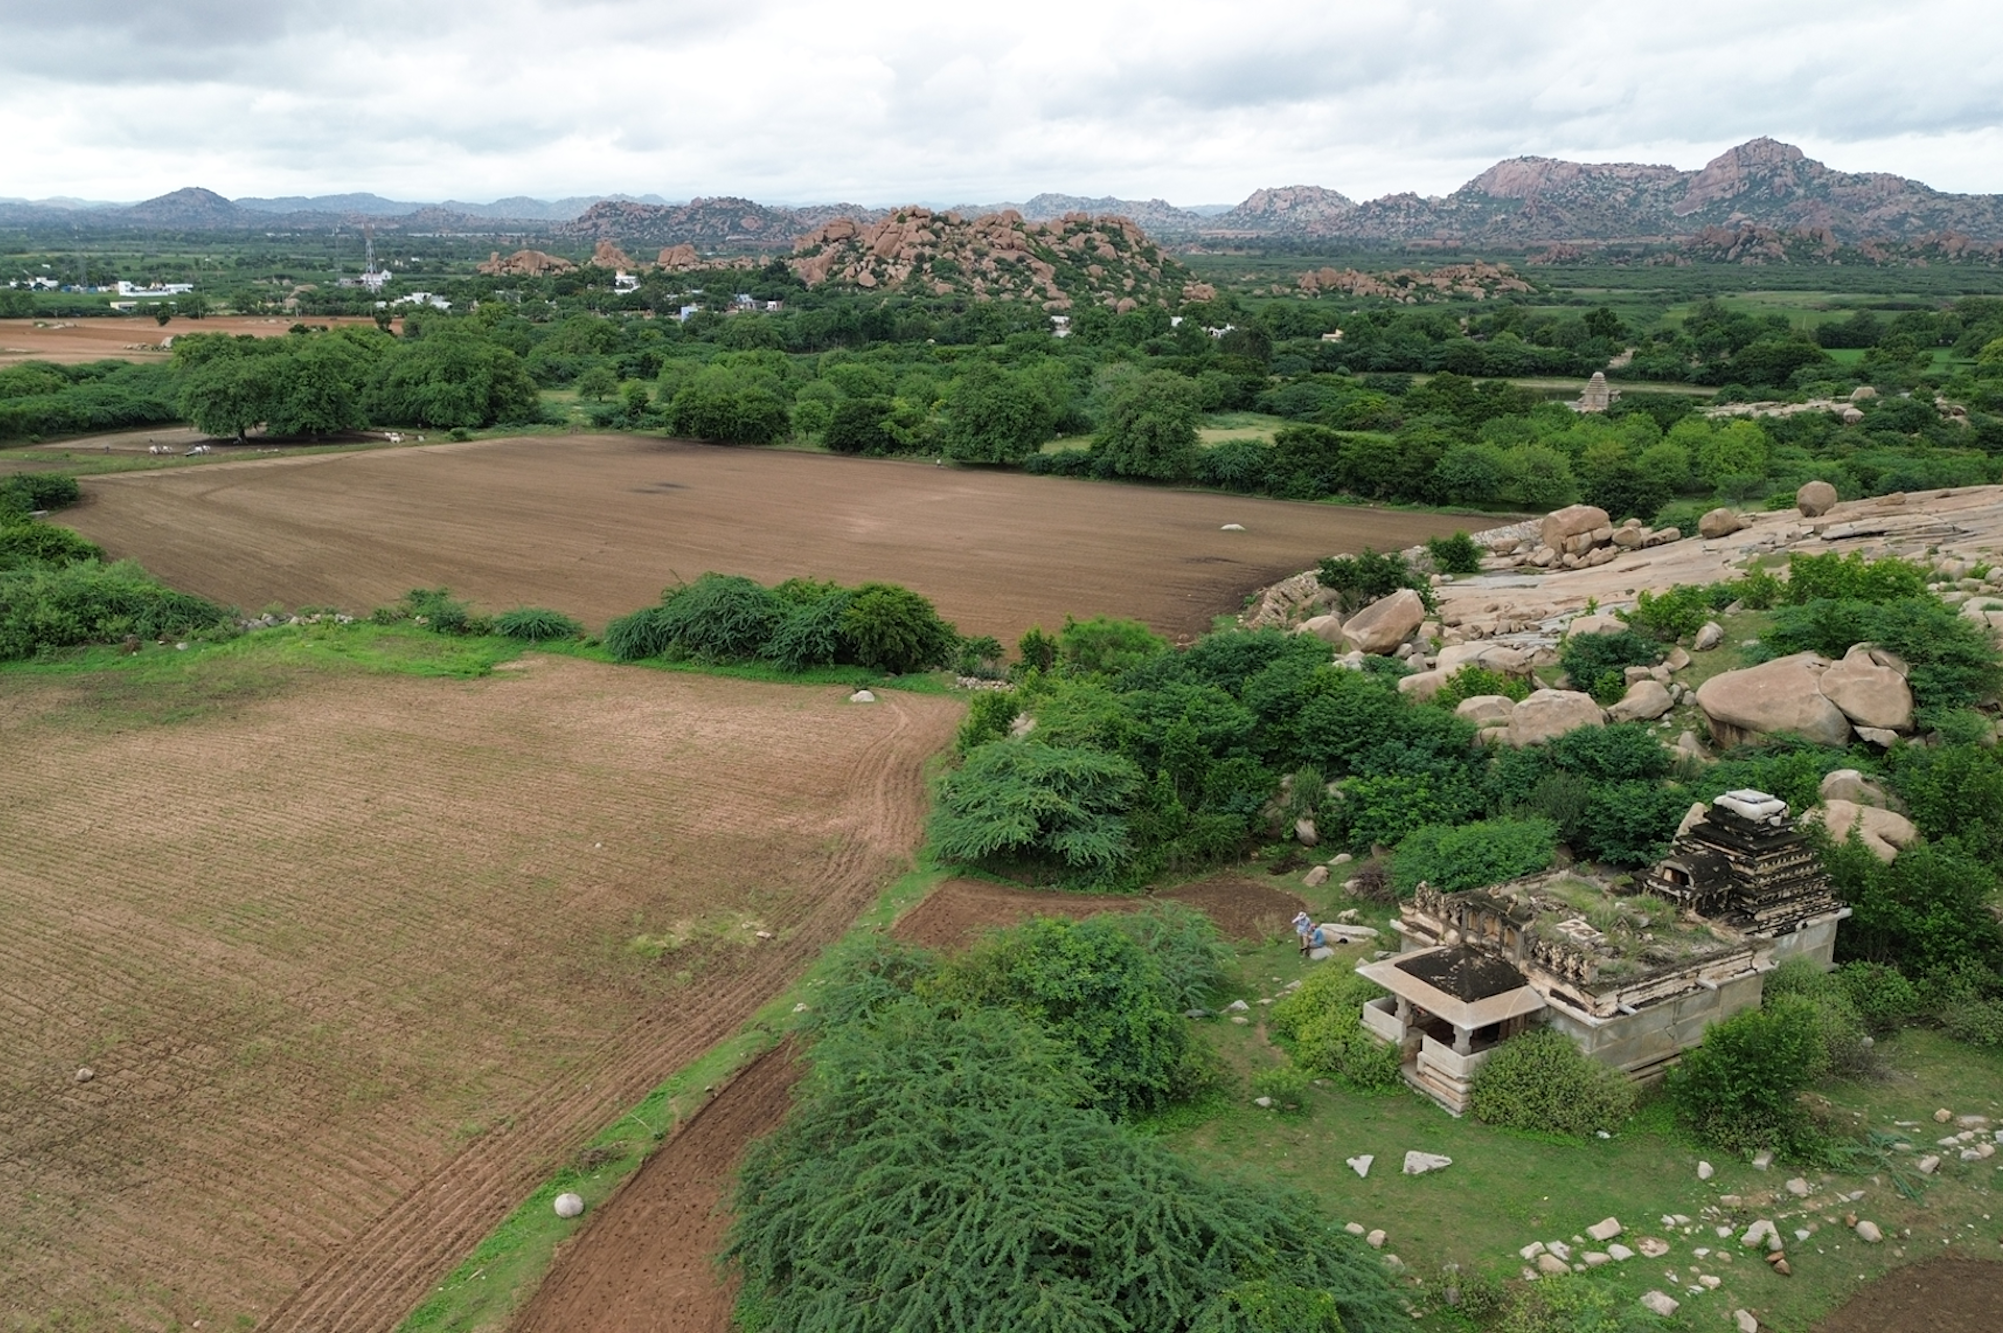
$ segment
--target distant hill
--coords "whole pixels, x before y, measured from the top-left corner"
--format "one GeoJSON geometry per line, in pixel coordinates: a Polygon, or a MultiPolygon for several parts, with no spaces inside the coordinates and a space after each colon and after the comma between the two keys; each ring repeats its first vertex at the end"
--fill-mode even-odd
{"type": "Polygon", "coordinates": [[[117,220],[126,225],[191,230],[233,229],[250,225],[253,215],[222,196],[200,187],[188,187],[116,211],[117,220]]]}
{"type": "Polygon", "coordinates": [[[1242,231],[1262,235],[1314,235],[1355,211],[1357,206],[1354,201],[1339,192],[1315,186],[1297,186],[1258,190],[1237,206],[1214,216],[1198,219],[1199,229],[1214,232],[1242,231]]]}
{"type": "Polygon", "coordinates": [[[593,240],[607,240],[634,247],[689,245],[700,249],[747,248],[788,249],[796,237],[840,215],[874,222],[884,212],[842,203],[802,208],[765,205],[739,197],[698,198],[682,205],[659,205],[619,201],[599,201],[573,220],[550,228],[551,235],[593,240]]]}
{"type": "Polygon", "coordinates": [[[1087,218],[1079,216],[1032,222],[1013,210],[973,217],[914,206],[895,210],[873,222],[837,217],[797,240],[790,266],[810,287],[830,284],[870,290],[904,289],[934,295],[958,294],[1034,301],[1054,312],[1089,304],[1128,310],[1144,304],[1179,304],[1190,275],[1130,221],[1116,217],[1087,218]]]}
{"type": "Polygon", "coordinates": [[[962,206],[952,210],[968,217],[1010,211],[1018,212],[1028,221],[1042,222],[1077,213],[1126,217],[1156,237],[1182,237],[1195,234],[1207,224],[1206,216],[1194,210],[1179,208],[1160,199],[1130,200],[1110,196],[1090,197],[1045,192],[1034,196],[1025,202],[962,206]]]}
{"type": "Polygon", "coordinates": [[[1840,172],[1805,156],[1799,148],[1761,137],[1728,150],[1697,171],[1634,163],[1591,164],[1528,156],[1499,162],[1445,198],[1424,199],[1410,193],[1385,196],[1310,225],[1304,234],[1318,237],[1392,241],[1451,240],[1477,245],[1518,245],[1542,241],[1663,239],[1692,236],[1708,228],[1750,226],[1825,233],[1841,244],[1954,234],[1986,241],[2003,240],[2003,195],[1953,195],[1893,174],[1840,172]]]}

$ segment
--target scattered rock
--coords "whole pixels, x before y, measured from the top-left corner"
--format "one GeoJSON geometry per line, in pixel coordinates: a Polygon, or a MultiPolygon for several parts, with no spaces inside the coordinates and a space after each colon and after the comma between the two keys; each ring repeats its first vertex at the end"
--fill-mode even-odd
{"type": "Polygon", "coordinates": [[[1759,1333],[1760,1324],[1757,1318],[1747,1310],[1742,1308],[1734,1311],[1732,1315],[1737,1333],[1759,1333]]]}
{"type": "Polygon", "coordinates": [[[1250,1006],[1242,999],[1233,1001],[1225,1007],[1227,1012],[1231,1012],[1244,1013],[1249,1011],[1250,1006]]]}
{"type": "Polygon", "coordinates": [[[1769,1150],[1763,1150],[1753,1158],[1751,1164],[1754,1169],[1761,1171],[1768,1170],[1774,1158],[1774,1153],[1769,1150]]]}
{"type": "Polygon", "coordinates": [[[1640,1304],[1654,1313],[1665,1318],[1673,1316],[1680,1306],[1680,1302],[1658,1290],[1651,1290],[1640,1298],[1640,1304]]]}
{"type": "Polygon", "coordinates": [[[1332,614],[1324,614],[1309,618],[1297,628],[1296,633],[1310,635],[1334,646],[1341,646],[1343,642],[1342,632],[1343,622],[1339,616],[1332,614]]]}
{"type": "Polygon", "coordinates": [[[1361,1224],[1352,1222],[1345,1225],[1345,1231],[1352,1235],[1362,1237],[1365,1233],[1365,1229],[1361,1224]]]}
{"type": "Polygon", "coordinates": [[[1409,588],[1403,588],[1370,604],[1354,615],[1342,628],[1342,637],[1352,648],[1368,654],[1387,655],[1407,639],[1427,617],[1425,607],[1417,592],[1409,588]]]}
{"type": "Polygon", "coordinates": [[[1273,1100],[1271,1097],[1262,1095],[1253,1099],[1253,1104],[1263,1109],[1270,1109],[1273,1105],[1273,1100]]]}
{"type": "Polygon", "coordinates": [[[1936,1155],[1928,1155],[1921,1158],[1915,1167],[1922,1175],[1933,1175],[1937,1170],[1942,1159],[1936,1155]]]}
{"type": "Polygon", "coordinates": [[[88,1083],[96,1077],[93,1069],[89,1067],[79,1067],[75,1073],[74,1082],[78,1084],[88,1083]]]}
{"type": "Polygon", "coordinates": [[[1811,1192],[1809,1184],[1804,1177],[1796,1177],[1790,1179],[1786,1182],[1785,1187],[1789,1194],[1799,1198],[1805,1198],[1811,1192]]]}
{"type": "Polygon", "coordinates": [[[1353,859],[1352,854],[1345,851],[1338,854],[1327,863],[1329,867],[1338,867],[1350,863],[1353,859]]]}
{"type": "Polygon", "coordinates": [[[1408,1151],[1405,1155],[1402,1174],[1414,1176],[1445,1168],[1452,1165],[1452,1159],[1446,1156],[1415,1151],[1408,1151]]]}
{"type": "Polygon", "coordinates": [[[1749,737],[1786,731],[1827,746],[1847,745],[1851,734],[1849,719],[1819,689],[1820,679],[1832,663],[1811,651],[1784,656],[1753,667],[1721,673],[1708,679],[1697,689],[1697,701],[1707,717],[1713,737],[1722,744],[1735,744],[1749,737]]]}
{"type": "Polygon", "coordinates": [[[1580,1256],[1582,1260],[1588,1268],[1594,1268],[1602,1266],[1612,1261],[1609,1254],[1596,1251],[1587,1251],[1580,1256]]]}
{"type": "Polygon", "coordinates": [[[1827,513],[1840,500],[1835,487],[1825,481],[1816,480],[1806,483],[1797,490],[1796,507],[1801,514],[1807,517],[1819,517],[1827,513]]]}
{"type": "Polygon", "coordinates": [[[1689,666],[1692,660],[1689,651],[1679,645],[1671,648],[1665,657],[1663,664],[1671,672],[1681,671],[1689,666]]]}
{"type": "Polygon", "coordinates": [[[1661,1257],[1669,1252],[1670,1248],[1668,1243],[1658,1238],[1652,1237],[1643,1237],[1636,1242],[1636,1248],[1644,1257],[1653,1258],[1661,1257]]]}
{"type": "Polygon", "coordinates": [[[1346,1164],[1361,1178],[1367,1178],[1371,1166],[1374,1161],[1374,1155],[1365,1154],[1346,1159],[1346,1164]]]}
{"type": "Polygon", "coordinates": [[[584,1210],[584,1202],[580,1195],[572,1192],[559,1194],[554,1202],[554,1210],[557,1216],[568,1219],[580,1216],[584,1210]]]}
{"type": "Polygon", "coordinates": [[[1713,1166],[1707,1161],[1700,1161],[1697,1165],[1697,1175],[1700,1180],[1710,1180],[1715,1173],[1713,1166]]]}
{"type": "Polygon", "coordinates": [[[1596,614],[1579,615],[1569,623],[1566,633],[1567,638],[1587,635],[1620,633],[1628,628],[1627,623],[1612,615],[1596,614]]]}
{"type": "Polygon", "coordinates": [[[1318,845],[1319,841],[1318,833],[1315,823],[1311,818],[1304,817],[1297,820],[1294,826],[1294,834],[1296,839],[1302,846],[1311,847],[1318,845]]]}
{"type": "Polygon", "coordinates": [[[1385,1244],[1387,1237],[1386,1232],[1380,1228],[1369,1232],[1366,1237],[1366,1243],[1373,1248],[1380,1248],[1385,1244]]]}
{"type": "Polygon", "coordinates": [[[1699,535],[1707,540],[1727,536],[1742,530],[1746,525],[1739,515],[1728,508],[1720,507],[1707,512],[1700,518],[1698,526],[1699,535]]]}
{"type": "Polygon", "coordinates": [[[1693,641],[1693,651],[1703,652],[1715,649],[1722,643],[1724,635],[1723,627],[1716,622],[1706,622],[1697,632],[1693,641]]]}
{"type": "Polygon", "coordinates": [[[1860,1240],[1868,1244],[1877,1244],[1883,1241],[1883,1233],[1878,1225],[1868,1220],[1859,1220],[1853,1228],[1860,1240]]]}
{"type": "Polygon", "coordinates": [[[849,702],[867,704],[877,702],[877,698],[873,692],[867,689],[859,689],[849,696],[849,702]]]}
{"type": "Polygon", "coordinates": [[[1941,1108],[1934,1113],[1933,1118],[1936,1122],[1944,1124],[1953,1119],[1953,1113],[1948,1108],[1941,1108]]]}
{"type": "Polygon", "coordinates": [[[1622,1233],[1625,1229],[1615,1217],[1609,1217],[1586,1228],[1586,1235],[1596,1242],[1605,1242],[1622,1233]]]}
{"type": "Polygon", "coordinates": [[[1227,523],[1220,526],[1220,530],[1230,532],[1242,532],[1247,530],[1244,525],[1236,523],[1227,523]]]}
{"type": "Polygon", "coordinates": [[[1328,866],[1318,865],[1309,869],[1302,879],[1304,887],[1319,887],[1327,882],[1329,875],[1328,866]]]}
{"type": "Polygon", "coordinates": [[[1634,1257],[1634,1251],[1625,1245],[1617,1243],[1608,1246],[1607,1253],[1610,1258],[1617,1262],[1624,1262],[1634,1257]]]}
{"type": "Polygon", "coordinates": [[[1547,1252],[1536,1256],[1536,1265],[1539,1271],[1551,1275],[1569,1274],[1571,1270],[1570,1264],[1551,1253],[1547,1252]]]}

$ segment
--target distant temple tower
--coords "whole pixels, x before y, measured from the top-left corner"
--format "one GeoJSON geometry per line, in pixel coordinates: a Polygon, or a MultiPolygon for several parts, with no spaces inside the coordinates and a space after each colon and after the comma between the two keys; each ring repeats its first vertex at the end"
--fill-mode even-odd
{"type": "Polygon", "coordinates": [[[1575,411],[1583,413],[1604,413],[1618,395],[1608,384],[1604,372],[1595,370],[1581,396],[1572,406],[1575,411]]]}
{"type": "Polygon", "coordinates": [[[1698,914],[1767,937],[1791,935],[1812,919],[1839,911],[1816,851],[1789,816],[1785,802],[1764,793],[1740,789],[1717,797],[1710,808],[1673,841],[1671,854],[1647,873],[1642,883],[1650,891],[1698,914]]]}

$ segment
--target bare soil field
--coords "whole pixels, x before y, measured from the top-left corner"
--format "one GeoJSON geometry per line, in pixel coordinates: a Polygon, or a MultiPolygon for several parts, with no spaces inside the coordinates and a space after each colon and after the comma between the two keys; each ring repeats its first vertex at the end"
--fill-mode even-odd
{"type": "Polygon", "coordinates": [[[249,1326],[320,1331],[391,1328],[463,1254],[590,1134],[741,1023],[905,867],[922,830],[924,761],[947,741],[961,709],[953,700],[889,692],[875,707],[847,705],[844,693],[528,657],[522,669],[472,681],[322,672],[238,682],[179,722],[152,722],[119,676],[9,677],[0,706],[0,1077],[0,1328],[249,1326]],[[656,960],[632,946],[640,935],[689,939],[656,960]]]}
{"type": "MultiPolygon", "coordinates": [[[[166,358],[174,337],[198,333],[220,333],[263,337],[284,335],[299,319],[295,317],[261,316],[213,316],[196,321],[176,319],[163,327],[150,317],[70,319],[0,319],[0,365],[32,360],[70,364],[109,359],[140,361],[166,358]]],[[[304,321],[313,325],[368,324],[373,321],[358,317],[313,316],[304,321]]]]}
{"type": "Polygon", "coordinates": [[[530,603],[564,610],[597,626],[657,599],[663,586],[713,570],[773,581],[793,576],[901,582],[931,597],[963,632],[1013,639],[1036,622],[1055,629],[1066,614],[1134,616],[1173,636],[1203,633],[1215,615],[1239,611],[1244,595],[1336,552],[1395,548],[1491,520],[1302,503],[798,452],[731,448],[636,437],[538,436],[84,478],[85,502],[60,517],[119,557],[134,557],[171,584],[253,611],[273,602],[366,611],[418,586],[446,586],[492,610],[530,603]]]}
{"type": "MultiPolygon", "coordinates": [[[[513,1333],[590,1329],[600,1333],[728,1333],[734,1292],[714,1264],[730,1222],[726,1208],[737,1164],[749,1142],[777,1128],[790,1106],[791,1089],[805,1071],[789,1045],[773,1049],[743,1071],[628,1179],[585,1229],[561,1249],[547,1277],[512,1326],[513,1333]]],[[[891,934],[900,940],[949,950],[964,947],[986,930],[1042,915],[1089,916],[1103,911],[1134,911],[1148,900],[1141,896],[1068,893],[959,879],[946,881],[896,921],[891,934]]],[[[1250,939],[1284,930],[1302,900],[1249,876],[1226,874],[1160,893],[1206,912],[1231,938],[1250,939]]]]}
{"type": "Polygon", "coordinates": [[[1942,1258],[1894,1270],[1866,1286],[1816,1328],[1816,1333],[1991,1333],[2003,1325],[2003,1263],[1963,1258],[1942,1258]]]}

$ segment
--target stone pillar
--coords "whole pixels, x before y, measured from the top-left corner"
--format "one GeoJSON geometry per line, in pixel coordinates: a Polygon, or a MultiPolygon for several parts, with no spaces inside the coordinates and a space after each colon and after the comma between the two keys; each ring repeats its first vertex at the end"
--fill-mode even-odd
{"type": "Polygon", "coordinates": [[[1395,1015],[1400,1025],[1408,1028],[1412,1022],[1412,1007],[1410,1002],[1405,996],[1395,996],[1395,1015]]]}
{"type": "Polygon", "coordinates": [[[1472,1054],[1472,1030],[1456,1026],[1454,1030],[1454,1048],[1457,1054],[1465,1057],[1472,1054]]]}

